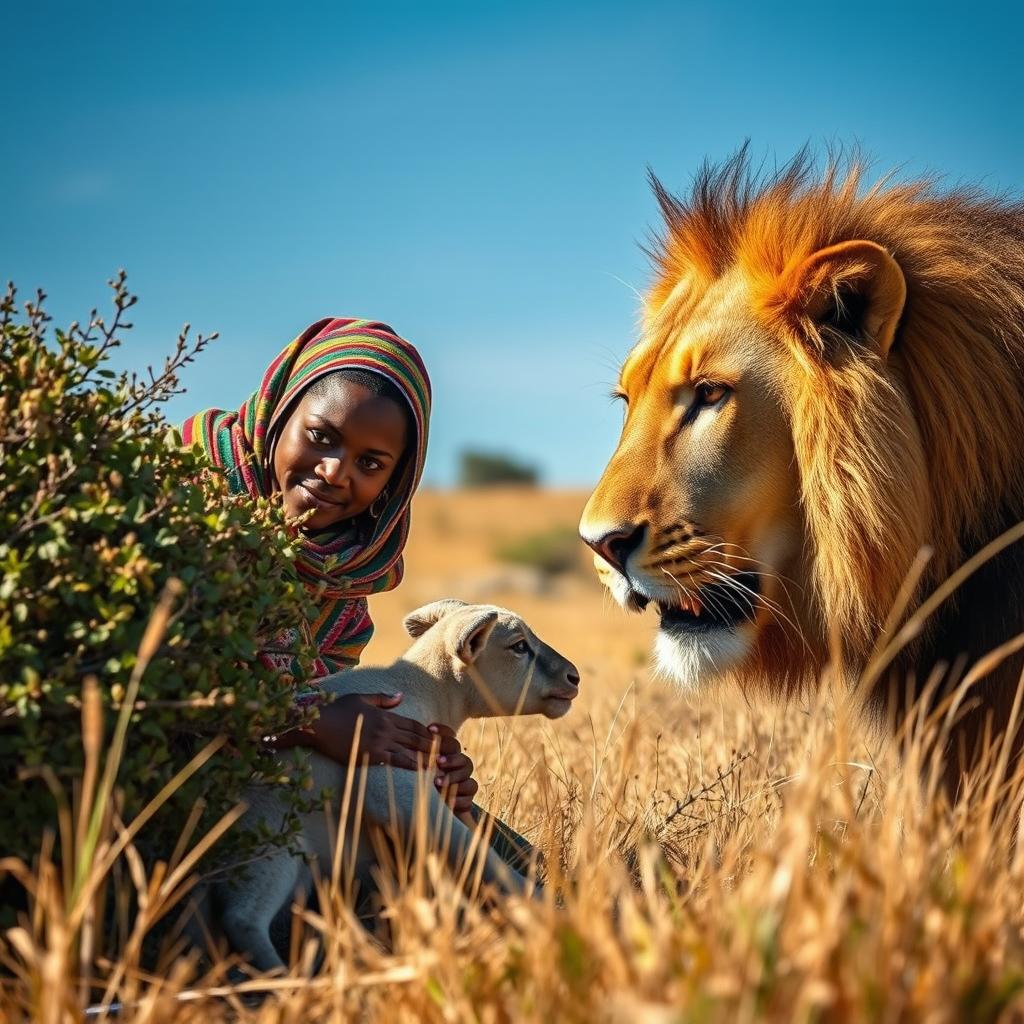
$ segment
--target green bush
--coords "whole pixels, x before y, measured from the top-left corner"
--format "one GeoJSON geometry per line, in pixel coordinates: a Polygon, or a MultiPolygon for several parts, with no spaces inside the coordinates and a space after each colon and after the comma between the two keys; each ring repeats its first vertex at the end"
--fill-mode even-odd
{"type": "Polygon", "coordinates": [[[546,576],[554,576],[581,568],[581,546],[577,530],[571,526],[560,526],[512,540],[498,546],[495,551],[495,556],[502,561],[535,569],[546,576]]]}
{"type": "Polygon", "coordinates": [[[506,483],[534,485],[538,482],[538,472],[535,467],[522,463],[506,455],[469,450],[461,453],[459,480],[462,486],[475,487],[506,483]]]}
{"type": "MultiPolygon", "coordinates": [[[[100,688],[108,743],[151,612],[169,579],[184,585],[156,654],[144,673],[117,779],[122,820],[130,820],[212,735],[226,737],[225,745],[177,793],[142,833],[145,850],[167,857],[193,807],[206,803],[199,829],[221,817],[251,778],[275,782],[282,769],[259,739],[282,726],[292,713],[290,682],[258,662],[257,640],[308,618],[308,597],[293,571],[294,543],[276,508],[229,496],[222,475],[208,467],[199,451],[185,451],[158,408],[177,389],[177,373],[210,339],[189,342],[187,326],[163,368],[142,380],[105,367],[135,297],[127,294],[123,272],[113,283],[116,314],[108,325],[94,313],[85,329],[76,324],[49,339],[42,294],[18,316],[13,285],[0,305],[0,812],[0,854],[34,855],[44,829],[55,824],[54,779],[69,794],[82,770],[81,699],[86,679],[100,688]]],[[[232,833],[218,847],[224,857],[250,853],[255,836],[232,833]]],[[[296,641],[301,666],[312,656],[304,641],[296,641]]]]}

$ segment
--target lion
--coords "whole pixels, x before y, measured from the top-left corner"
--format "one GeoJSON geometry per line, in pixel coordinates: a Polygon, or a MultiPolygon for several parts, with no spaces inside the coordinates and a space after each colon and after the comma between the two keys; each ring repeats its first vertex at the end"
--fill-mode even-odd
{"type": "Polygon", "coordinates": [[[840,646],[843,674],[850,682],[871,676],[867,707],[907,713],[909,703],[929,694],[934,708],[971,663],[994,651],[972,690],[975,707],[963,726],[975,741],[992,715],[1004,729],[1021,672],[1024,625],[1024,546],[1012,531],[1024,518],[1024,204],[967,187],[942,191],[934,179],[903,182],[891,176],[869,188],[859,159],[831,159],[821,170],[805,150],[773,174],[754,171],[745,149],[719,167],[705,164],[687,197],[673,196],[651,175],[665,228],[650,251],[656,271],[643,308],[641,338],[624,361],[616,394],[626,404],[621,439],[583,513],[579,533],[595,554],[599,574],[618,602],[634,612],[653,603],[661,616],[654,652],[660,669],[688,689],[729,678],[747,690],[789,696],[814,686],[840,646]],[[938,587],[966,562],[962,582],[948,595],[938,587]]]}

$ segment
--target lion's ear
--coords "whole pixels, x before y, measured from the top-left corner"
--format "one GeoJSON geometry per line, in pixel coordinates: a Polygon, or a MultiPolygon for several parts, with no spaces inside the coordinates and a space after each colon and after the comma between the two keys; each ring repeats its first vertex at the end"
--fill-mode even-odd
{"type": "Polygon", "coordinates": [[[842,243],[819,250],[784,275],[779,304],[783,306],[793,322],[812,327],[815,338],[822,339],[835,332],[873,342],[883,357],[887,355],[893,343],[906,298],[906,285],[903,273],[896,261],[881,245],[865,240],[856,240],[842,243]]]}

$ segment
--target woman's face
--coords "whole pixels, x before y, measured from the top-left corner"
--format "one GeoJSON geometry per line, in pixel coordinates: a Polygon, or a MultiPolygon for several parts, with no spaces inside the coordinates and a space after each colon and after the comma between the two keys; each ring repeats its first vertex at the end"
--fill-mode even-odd
{"type": "Polygon", "coordinates": [[[367,511],[389,481],[407,445],[407,419],[394,399],[375,394],[360,384],[337,379],[326,394],[305,393],[282,427],[273,455],[272,469],[288,518],[314,511],[301,527],[307,531],[320,530],[367,511]]]}

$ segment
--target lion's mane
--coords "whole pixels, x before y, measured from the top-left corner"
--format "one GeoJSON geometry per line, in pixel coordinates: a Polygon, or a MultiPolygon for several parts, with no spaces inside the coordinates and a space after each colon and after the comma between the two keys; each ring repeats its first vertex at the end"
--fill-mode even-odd
{"type": "MultiPolygon", "coordinates": [[[[806,352],[805,366],[789,375],[782,398],[792,426],[815,592],[825,629],[836,628],[854,659],[865,662],[922,546],[934,552],[914,599],[919,600],[985,544],[1024,518],[1024,203],[969,187],[942,189],[934,179],[906,181],[891,176],[867,188],[863,164],[856,158],[834,158],[821,170],[805,152],[776,173],[754,171],[745,150],[720,167],[705,165],[686,198],[671,196],[655,178],[653,184],[668,228],[652,249],[657,274],[648,307],[658,309],[684,276],[707,284],[738,265],[749,279],[756,312],[779,334],[801,335],[793,350],[806,352]],[[889,359],[845,358],[841,349],[826,354],[829,341],[813,324],[787,318],[786,276],[818,250],[858,238],[879,244],[894,257],[906,278],[907,298],[889,359]]],[[[1024,629],[1024,564],[1018,543],[971,577],[934,619],[927,640],[917,643],[914,669],[930,671],[921,659],[954,661],[961,653],[976,657],[1024,629]]]]}

